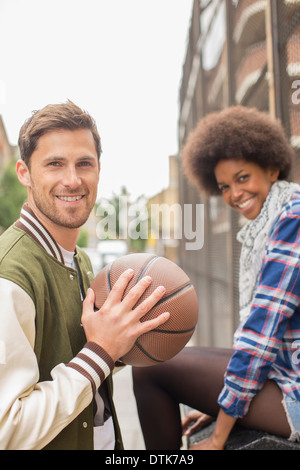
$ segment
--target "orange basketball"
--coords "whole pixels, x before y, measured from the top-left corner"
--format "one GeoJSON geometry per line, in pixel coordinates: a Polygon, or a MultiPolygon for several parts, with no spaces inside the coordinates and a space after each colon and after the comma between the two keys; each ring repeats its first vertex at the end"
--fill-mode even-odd
{"type": "Polygon", "coordinates": [[[168,259],[151,254],[140,253],[123,256],[103,268],[95,278],[91,286],[95,293],[95,305],[97,309],[101,308],[115,282],[124,271],[130,268],[134,270],[134,275],[126,289],[124,295],[143,277],[147,275],[151,276],[152,282],[137,303],[136,306],[140,303],[159,286],[163,285],[166,289],[164,296],[140,321],[145,321],[155,318],[163,312],[170,312],[170,317],[164,324],[153,330],[140,336],[131,350],[120,359],[123,363],[135,366],[149,366],[163,362],[173,357],[187,344],[195,329],[198,318],[198,299],[194,288],[189,278],[181,268],[168,259]]]}

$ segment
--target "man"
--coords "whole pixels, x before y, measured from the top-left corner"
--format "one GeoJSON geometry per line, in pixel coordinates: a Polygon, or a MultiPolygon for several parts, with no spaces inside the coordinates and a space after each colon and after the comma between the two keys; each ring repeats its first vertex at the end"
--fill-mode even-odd
{"type": "Polygon", "coordinates": [[[8,449],[121,449],[122,442],[113,404],[111,373],[117,360],[130,349],[139,335],[156,327],[168,318],[167,313],[154,320],[140,323],[141,318],[163,295],[165,289],[159,288],[137,308],[133,310],[135,304],[152,280],[146,277],[133,288],[122,301],[122,295],[133,273],[129,271],[121,275],[101,309],[94,312],[94,293],[89,287],[93,277],[91,265],[85,253],[76,246],[80,228],[85,223],[95,203],[100,169],[101,141],[93,119],[71,102],[58,105],[50,105],[32,115],[20,130],[19,142],[21,157],[16,166],[18,178],[28,191],[28,201],[22,209],[20,219],[1,236],[0,243],[0,448],[8,449]]]}

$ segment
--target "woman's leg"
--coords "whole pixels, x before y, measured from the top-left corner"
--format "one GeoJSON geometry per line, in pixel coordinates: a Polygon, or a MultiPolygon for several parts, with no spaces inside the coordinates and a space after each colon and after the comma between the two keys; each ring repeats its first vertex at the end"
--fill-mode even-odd
{"type": "Polygon", "coordinates": [[[223,350],[207,348],[185,348],[179,354],[169,361],[152,367],[140,368],[133,368],[133,375],[134,389],[140,421],[147,449],[179,449],[181,445],[181,421],[179,404],[183,403],[199,410],[212,416],[216,416],[218,412],[217,398],[223,386],[226,367],[232,354],[232,350],[223,350]]]}
{"type": "MultiPolygon", "coordinates": [[[[224,382],[224,374],[233,351],[229,349],[205,348],[186,348],[170,361],[152,367],[140,368],[133,368],[133,374],[134,388],[141,425],[147,449],[179,449],[181,444],[181,422],[179,404],[183,403],[212,416],[217,416],[218,410],[217,398],[222,389],[224,382]]],[[[259,429],[289,437],[290,430],[281,401],[282,397],[281,392],[274,382],[268,381],[252,402],[249,411],[245,419],[241,420],[241,424],[251,428],[259,429]]]]}
{"type": "Polygon", "coordinates": [[[268,380],[264,385],[260,392],[256,395],[252,401],[247,414],[244,419],[239,420],[239,424],[248,428],[261,430],[273,434],[279,435],[286,438],[290,437],[291,431],[282,402],[283,397],[280,389],[274,381],[268,380]]]}

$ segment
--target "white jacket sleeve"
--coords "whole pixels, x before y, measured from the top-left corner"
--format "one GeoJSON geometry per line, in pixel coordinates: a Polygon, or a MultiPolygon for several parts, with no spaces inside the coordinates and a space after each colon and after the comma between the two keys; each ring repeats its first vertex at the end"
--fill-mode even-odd
{"type": "Polygon", "coordinates": [[[93,393],[113,370],[113,363],[103,350],[92,343],[87,343],[82,351],[68,364],[59,364],[51,371],[52,381],[39,382],[39,373],[37,361],[34,351],[35,329],[35,308],[32,300],[28,294],[18,286],[10,281],[0,278],[0,297],[1,301],[0,314],[0,449],[40,449],[44,447],[65,427],[89,405],[93,397],[93,393]]]}

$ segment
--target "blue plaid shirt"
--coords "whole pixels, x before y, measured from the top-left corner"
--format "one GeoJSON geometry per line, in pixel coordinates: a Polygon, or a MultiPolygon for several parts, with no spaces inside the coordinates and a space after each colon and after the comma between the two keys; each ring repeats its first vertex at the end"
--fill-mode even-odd
{"type": "Polygon", "coordinates": [[[252,399],[262,387],[267,379],[273,379],[284,393],[295,399],[300,401],[300,193],[296,192],[285,206],[274,223],[268,237],[265,256],[256,289],[249,318],[244,325],[239,328],[238,341],[234,346],[235,351],[229,363],[225,376],[225,384],[218,400],[219,404],[227,414],[237,418],[243,418],[247,413],[252,399]]]}

